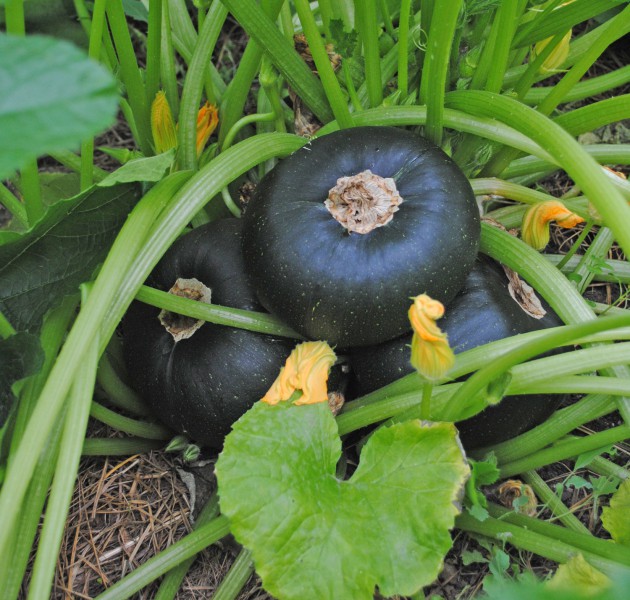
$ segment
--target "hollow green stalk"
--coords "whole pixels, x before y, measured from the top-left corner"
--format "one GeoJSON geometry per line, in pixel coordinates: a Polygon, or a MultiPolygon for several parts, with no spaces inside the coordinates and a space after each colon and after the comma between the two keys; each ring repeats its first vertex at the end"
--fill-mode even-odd
{"type": "Polygon", "coordinates": [[[29,225],[29,222],[26,209],[23,203],[8,189],[4,183],[0,182],[0,203],[4,205],[7,210],[11,213],[13,221],[18,224],[24,229],[28,229],[29,225]]]}
{"type": "Polygon", "coordinates": [[[500,464],[501,477],[508,477],[546,465],[572,458],[584,453],[618,443],[630,438],[630,425],[621,425],[601,432],[580,438],[563,440],[548,448],[541,450],[523,458],[507,463],[500,464]]]}
{"type": "Polygon", "coordinates": [[[272,335],[294,339],[303,339],[302,337],[275,317],[269,314],[231,308],[218,305],[207,304],[184,298],[146,286],[142,286],[136,295],[137,299],[153,306],[197,319],[201,319],[219,325],[229,326],[272,335]]]}
{"type": "MultiPolygon", "coordinates": [[[[51,157],[61,164],[78,173],[80,173],[82,169],[82,163],[81,158],[71,151],[57,151],[50,154],[51,157]]],[[[93,165],[92,166],[92,173],[91,177],[94,182],[98,182],[105,178],[108,174],[108,172],[93,165]]]]}
{"type": "MultiPolygon", "coordinates": [[[[182,169],[196,170],[198,162],[196,143],[197,131],[197,116],[203,90],[207,62],[213,51],[228,13],[227,8],[220,2],[213,2],[209,10],[207,17],[201,30],[195,48],[186,76],[181,98],[181,102],[178,120],[178,137],[179,141],[178,160],[182,169]]],[[[210,102],[214,99],[209,97],[210,102]]]]}
{"type": "Polygon", "coordinates": [[[232,600],[236,599],[254,571],[254,565],[251,552],[242,547],[239,553],[227,574],[215,592],[212,600],[232,600]]]}
{"type": "Polygon", "coordinates": [[[62,538],[67,515],[78,470],[82,446],[86,431],[98,360],[98,339],[93,339],[82,362],[82,368],[74,382],[68,403],[55,473],[51,489],[30,582],[28,598],[49,598],[53,581],[59,548],[62,538]]]}
{"type": "Polygon", "coordinates": [[[132,389],[123,381],[119,377],[112,365],[107,352],[101,356],[97,374],[97,381],[104,393],[109,403],[119,408],[139,416],[145,416],[150,413],[149,409],[146,405],[132,389]]]}
{"type": "Polygon", "coordinates": [[[425,131],[428,138],[439,146],[442,140],[444,124],[443,120],[445,87],[447,79],[447,73],[458,16],[462,5],[462,0],[455,0],[447,3],[437,1],[433,8],[433,13],[427,46],[427,52],[424,59],[420,89],[420,98],[427,108],[427,119],[425,131]]]}
{"type": "Polygon", "coordinates": [[[173,432],[159,424],[145,421],[139,421],[126,417],[103,406],[96,402],[92,402],[89,413],[91,417],[119,431],[142,438],[160,440],[167,440],[173,438],[173,432]]]}
{"type": "MultiPolygon", "coordinates": [[[[378,41],[379,27],[377,20],[377,11],[376,2],[372,0],[355,2],[355,11],[357,28],[363,47],[363,53],[365,60],[365,73],[369,102],[370,107],[375,107],[380,105],[383,100],[383,94],[379,45],[378,41]]],[[[338,119],[337,115],[334,116],[338,119]]]]}
{"type": "Polygon", "coordinates": [[[151,138],[149,107],[146,101],[146,94],[140,68],[137,63],[135,52],[130,36],[126,19],[121,0],[108,0],[106,4],[106,12],[110,29],[119,59],[119,74],[127,92],[127,96],[133,115],[138,137],[136,141],[145,156],[153,156],[151,138]]]}
{"type": "Polygon", "coordinates": [[[161,56],[162,25],[163,11],[162,6],[163,2],[168,3],[168,0],[152,0],[148,8],[148,22],[146,50],[145,85],[147,106],[150,106],[160,88],[161,56]]]}
{"type": "Polygon", "coordinates": [[[578,279],[577,288],[578,292],[583,294],[592,281],[595,275],[593,265],[600,260],[608,255],[608,253],[614,242],[614,238],[611,230],[606,227],[602,227],[597,232],[593,240],[589,245],[586,251],[573,271],[573,275],[578,279]]]}
{"type": "Polygon", "coordinates": [[[563,270],[565,265],[569,264],[571,260],[576,253],[581,247],[584,241],[592,229],[594,224],[591,218],[585,224],[583,228],[578,237],[572,245],[568,252],[563,256],[556,265],[559,270],[563,270]]]}
{"type": "MultiPolygon", "coordinates": [[[[508,543],[518,548],[529,551],[559,563],[566,563],[576,552],[576,547],[566,542],[555,539],[521,526],[491,517],[481,522],[466,512],[456,518],[456,527],[465,531],[504,541],[507,537],[508,543]]],[[[621,567],[617,558],[603,558],[599,555],[585,549],[581,553],[590,564],[602,571],[611,575],[617,573],[621,567]]],[[[592,536],[588,538],[595,540],[592,536]]]]}
{"type": "Polygon", "coordinates": [[[554,540],[562,541],[573,546],[577,549],[586,551],[617,562],[621,565],[630,566],[630,550],[625,546],[606,540],[598,538],[589,533],[576,532],[555,524],[547,522],[541,519],[525,516],[493,503],[489,503],[488,508],[491,517],[506,523],[510,523],[525,528],[554,540]]]}
{"type": "Polygon", "coordinates": [[[487,91],[499,93],[502,88],[504,75],[507,69],[512,39],[516,29],[519,17],[521,16],[526,3],[521,0],[520,2],[502,2],[498,5],[493,24],[496,24],[499,32],[493,45],[492,60],[488,67],[485,88],[487,91]]]}
{"type": "Polygon", "coordinates": [[[227,518],[223,516],[219,516],[186,536],[155,556],[149,559],[143,564],[95,598],[95,600],[122,600],[131,596],[162,575],[197,553],[229,534],[229,524],[227,518]]]}
{"type": "Polygon", "coordinates": [[[591,535],[589,531],[582,523],[566,506],[544,480],[536,471],[527,471],[522,474],[523,481],[531,486],[535,494],[540,500],[552,513],[555,519],[559,520],[563,525],[570,529],[579,533],[591,535]]]}
{"type": "Polygon", "coordinates": [[[571,406],[559,410],[543,423],[535,428],[511,440],[476,451],[472,455],[476,458],[480,458],[491,452],[495,455],[498,461],[502,463],[508,463],[532,454],[550,444],[571,431],[586,423],[602,417],[615,411],[615,404],[609,396],[598,394],[586,396],[571,406]]]}
{"type": "Polygon", "coordinates": [[[398,30],[398,88],[402,98],[406,98],[408,94],[408,59],[409,53],[408,48],[410,13],[412,0],[401,0],[400,9],[400,14],[398,30]]]}
{"type": "Polygon", "coordinates": [[[17,520],[12,524],[8,547],[11,549],[11,560],[0,564],[0,597],[6,600],[16,600],[19,596],[37,533],[55,469],[57,465],[57,459],[59,451],[59,443],[63,424],[58,422],[51,433],[50,437],[38,459],[36,470],[28,488],[28,492],[23,503],[17,520]]]}
{"type": "MultiPolygon", "coordinates": [[[[160,78],[170,107],[174,115],[179,115],[179,95],[173,41],[170,13],[170,5],[168,0],[162,2],[161,40],[160,45],[160,78]]],[[[209,79],[206,74],[206,83],[209,79]]]]}
{"type": "MultiPolygon", "coordinates": [[[[90,26],[89,37],[88,55],[95,61],[100,60],[102,49],[102,41],[105,28],[105,15],[107,0],[95,0],[90,26]]],[[[81,143],[81,151],[80,188],[82,191],[90,187],[93,183],[94,139],[91,138],[81,143]]]]}
{"type": "Polygon", "coordinates": [[[131,437],[125,438],[88,438],[84,440],[82,451],[82,456],[127,456],[137,454],[142,454],[153,450],[157,450],[163,448],[165,442],[158,440],[151,440],[144,438],[131,437]]]}
{"type": "Polygon", "coordinates": [[[308,0],[293,0],[297,12],[322,84],[327,98],[335,118],[339,124],[341,128],[347,128],[352,126],[352,121],[346,101],[329,59],[325,46],[311,10],[308,0]]]}
{"type": "MultiPolygon", "coordinates": [[[[195,555],[187,559],[166,573],[160,584],[155,596],[154,600],[173,600],[177,593],[185,576],[195,559],[195,555]]],[[[208,500],[202,509],[194,523],[193,529],[196,530],[210,522],[218,516],[219,512],[219,500],[216,491],[208,500]]]]}

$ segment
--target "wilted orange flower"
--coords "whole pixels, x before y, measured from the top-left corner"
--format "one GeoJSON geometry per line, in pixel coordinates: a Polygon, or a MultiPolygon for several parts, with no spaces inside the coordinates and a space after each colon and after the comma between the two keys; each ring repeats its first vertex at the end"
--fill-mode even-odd
{"type": "Polygon", "coordinates": [[[522,239],[529,245],[538,250],[544,249],[550,240],[549,224],[553,219],[560,227],[567,228],[571,228],[585,221],[582,217],[569,210],[562,202],[555,200],[539,203],[532,206],[525,212],[522,223],[521,232],[522,239]]]}
{"type": "Polygon", "coordinates": [[[447,337],[436,324],[435,321],[444,315],[444,306],[438,301],[431,298],[424,293],[414,298],[413,303],[409,310],[408,314],[413,330],[413,334],[411,346],[411,364],[421,375],[428,379],[433,380],[439,379],[453,366],[455,358],[453,352],[448,343],[447,337]]]}
{"type": "Polygon", "coordinates": [[[198,110],[196,132],[197,130],[196,143],[197,156],[199,156],[203,150],[209,138],[217,127],[218,121],[218,111],[217,107],[207,102],[198,110]]]}
{"type": "Polygon", "coordinates": [[[173,119],[172,112],[164,91],[160,90],[156,95],[151,107],[151,127],[154,145],[156,153],[162,153],[176,147],[178,143],[175,123],[173,119]]]}
{"type": "Polygon", "coordinates": [[[329,371],[336,358],[335,354],[328,344],[320,341],[301,343],[294,348],[277,378],[261,401],[274,405],[281,401],[289,400],[295,391],[302,391],[302,396],[293,403],[297,405],[310,404],[328,401],[327,390],[327,383],[329,371]]]}

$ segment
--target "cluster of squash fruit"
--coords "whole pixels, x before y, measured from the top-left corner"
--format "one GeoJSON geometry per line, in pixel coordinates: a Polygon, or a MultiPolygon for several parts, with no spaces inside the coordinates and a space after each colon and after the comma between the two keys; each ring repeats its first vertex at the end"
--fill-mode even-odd
{"type": "MultiPolygon", "coordinates": [[[[273,313],[306,339],[325,340],[348,359],[354,394],[365,394],[413,371],[409,361],[410,327],[407,314],[411,298],[423,292],[447,306],[440,324],[456,353],[498,339],[548,326],[551,322],[530,317],[511,297],[501,268],[478,254],[481,220],[472,187],[455,163],[440,149],[414,133],[391,127],[357,127],[317,138],[280,163],[260,182],[242,219],[222,219],[197,228],[179,239],[156,267],[147,284],[168,290],[229,307],[273,313]]],[[[193,323],[140,303],[134,303],[124,321],[125,352],[132,384],[165,424],[203,445],[218,449],[233,423],[270,388],[295,341],[208,323],[193,323]]],[[[544,396],[512,397],[459,425],[464,447],[477,447],[507,439],[545,419],[557,405],[544,396]]]]}

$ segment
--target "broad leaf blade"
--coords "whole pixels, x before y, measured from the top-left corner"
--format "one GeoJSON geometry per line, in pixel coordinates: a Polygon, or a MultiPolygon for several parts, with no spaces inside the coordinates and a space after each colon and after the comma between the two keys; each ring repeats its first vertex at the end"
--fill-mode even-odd
{"type": "Polygon", "coordinates": [[[58,150],[74,148],[83,140],[103,130],[113,123],[118,103],[118,94],[113,77],[99,64],[91,60],[79,49],[67,42],[41,36],[20,37],[0,34],[0,90],[0,179],[5,178],[24,165],[29,159],[58,150]]]}
{"type": "Polygon", "coordinates": [[[630,509],[630,480],[625,480],[611,498],[609,506],[603,508],[601,520],[603,525],[610,534],[615,542],[628,546],[630,545],[630,520],[628,516],[630,509]]]}
{"type": "Polygon", "coordinates": [[[334,477],[341,446],[334,419],[326,405],[295,406],[281,405],[272,407],[259,402],[235,424],[216,465],[222,511],[230,518],[232,532],[243,545],[252,551],[257,570],[267,590],[280,599],[372,598],[376,585],[384,595],[410,594],[432,581],[438,574],[444,555],[451,545],[449,531],[458,512],[455,505],[469,471],[451,423],[424,425],[417,420],[379,429],[364,448],[359,468],[347,482],[334,477]]]}
{"type": "Polygon", "coordinates": [[[165,176],[172,165],[175,157],[175,148],[166,152],[150,157],[144,157],[131,160],[123,165],[103,179],[98,185],[102,187],[109,187],[119,183],[142,182],[156,182],[161,180],[165,176]]]}
{"type": "Polygon", "coordinates": [[[24,333],[18,333],[0,342],[0,428],[3,426],[15,399],[11,388],[14,383],[37,372],[41,367],[44,357],[38,338],[32,334],[24,333]]]}
{"type": "Polygon", "coordinates": [[[94,187],[74,198],[59,202],[50,208],[44,217],[33,229],[21,236],[13,232],[0,232],[0,310],[16,330],[37,330],[45,313],[59,303],[64,296],[77,292],[80,284],[89,279],[96,267],[101,263],[123,222],[138,198],[138,188],[130,184],[109,188],[94,187]]]}

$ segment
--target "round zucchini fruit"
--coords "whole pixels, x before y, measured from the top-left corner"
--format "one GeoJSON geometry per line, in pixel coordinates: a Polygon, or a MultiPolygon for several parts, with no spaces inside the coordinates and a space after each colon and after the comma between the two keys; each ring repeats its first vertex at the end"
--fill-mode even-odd
{"type": "MultiPolygon", "coordinates": [[[[219,448],[234,422],[263,396],[275,379],[294,345],[292,341],[230,327],[212,324],[164,312],[136,301],[130,308],[123,322],[125,357],[132,385],[152,409],[157,417],[176,432],[184,433],[201,445],[219,448]]],[[[246,277],[241,251],[242,220],[238,219],[223,219],[197,228],[177,241],[165,255],[146,282],[155,288],[206,301],[209,287],[212,303],[247,310],[262,310],[246,277]]]]}
{"type": "Polygon", "coordinates": [[[399,336],[410,327],[407,320],[408,298],[424,292],[446,304],[459,291],[474,262],[480,238],[479,212],[470,184],[454,162],[439,148],[415,134],[391,127],[356,127],[317,138],[280,163],[260,182],[244,216],[243,246],[246,265],[258,297],[264,307],[307,338],[323,340],[342,348],[374,344],[399,336]]]}
{"type": "MultiPolygon", "coordinates": [[[[540,320],[525,312],[509,293],[507,278],[500,267],[488,259],[480,257],[457,297],[446,307],[444,315],[438,322],[439,328],[448,335],[449,344],[456,354],[484,344],[518,334],[562,324],[559,318],[546,306],[547,314],[540,320]]],[[[498,404],[487,408],[482,412],[457,424],[464,447],[469,450],[478,448],[508,440],[541,423],[558,407],[564,397],[559,395],[519,395],[506,397],[498,404]]],[[[352,350],[349,358],[354,376],[355,394],[364,395],[414,371],[410,363],[411,332],[401,337],[377,346],[352,350]]]]}

